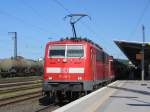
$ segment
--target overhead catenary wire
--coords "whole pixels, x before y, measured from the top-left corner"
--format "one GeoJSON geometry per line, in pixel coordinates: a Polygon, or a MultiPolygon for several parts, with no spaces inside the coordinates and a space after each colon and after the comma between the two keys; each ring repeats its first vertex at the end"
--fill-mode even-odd
{"type": "MultiPolygon", "coordinates": [[[[49,31],[47,31],[46,29],[44,29],[33,24],[28,23],[28,22],[24,21],[23,19],[19,18],[16,16],[7,12],[4,11],[2,10],[0,10],[0,15],[3,15],[3,16],[8,16],[16,20],[19,22],[25,25],[27,25],[37,30],[38,30],[45,33],[45,32],[49,32],[49,31]]],[[[32,55],[34,52],[33,51],[37,50],[37,49],[32,50],[32,55]]],[[[10,49],[11,46],[9,48],[9,51],[12,51],[12,49],[10,49]]],[[[19,55],[23,53],[20,53],[20,52],[22,52],[22,51],[19,51],[19,55]]],[[[38,51],[40,55],[41,54],[40,52],[42,51],[38,51]]],[[[6,41],[6,37],[5,40],[2,41],[6,41]]],[[[37,47],[36,47],[37,48],[37,47]]],[[[6,48],[5,49],[6,49],[6,48]]],[[[7,49],[8,50],[8,49],[7,49]]],[[[31,53],[31,52],[30,52],[31,53]]],[[[43,54],[43,53],[42,54],[43,54]]]]}
{"type": "Polygon", "coordinates": [[[7,16],[11,17],[12,18],[25,25],[27,25],[33,28],[37,29],[42,32],[50,32],[44,28],[38,26],[25,21],[25,20],[22,19],[16,16],[5,11],[0,9],[0,15],[7,16]]]}
{"type": "Polygon", "coordinates": [[[145,15],[145,14],[148,9],[150,5],[150,0],[148,0],[143,10],[142,11],[142,12],[139,17],[136,24],[134,29],[133,29],[129,35],[129,39],[130,38],[134,35],[137,30],[137,29],[139,26],[142,20],[145,15]]]}
{"type": "Polygon", "coordinates": [[[40,14],[36,11],[38,10],[36,10],[28,3],[26,1],[22,0],[21,3],[25,6],[31,10],[33,11],[31,12],[33,12],[40,17],[40,14]]]}
{"type": "MultiPolygon", "coordinates": [[[[69,14],[73,13],[67,8],[58,0],[51,0],[53,1],[62,8],[69,14]]],[[[84,23],[84,22],[81,21],[81,23],[87,30],[95,35],[96,35],[95,31],[92,29],[94,28],[92,28],[84,23]]]]}
{"type": "MultiPolygon", "coordinates": [[[[43,24],[44,23],[48,20],[44,18],[45,17],[41,15],[38,10],[36,10],[33,6],[28,3],[28,1],[22,0],[21,0],[21,4],[22,4],[33,12],[38,18],[42,20],[43,24]]],[[[46,22],[46,24],[47,24],[47,23],[46,22]]]]}
{"type": "MultiPolygon", "coordinates": [[[[44,33],[49,32],[51,32],[49,30],[45,29],[45,26],[44,28],[38,25],[36,25],[27,21],[28,20],[23,19],[19,17],[13,13],[8,13],[10,12],[3,10],[5,9],[0,9],[0,15],[4,16],[5,18],[5,16],[13,19],[17,22],[18,22],[26,26],[28,26],[35,29],[36,30],[37,30],[44,33]]],[[[41,17],[42,17],[44,16],[41,16],[39,12],[32,7],[31,5],[24,1],[22,1],[23,4],[33,12],[35,12],[33,13],[41,19],[41,17]]],[[[31,49],[32,48],[35,50],[29,51],[27,52],[32,52],[33,53],[37,50],[37,46],[35,47],[34,45],[34,49],[33,46],[29,46],[28,44],[25,44],[25,49],[31,49]],[[28,48],[29,47],[31,48],[28,48]]],[[[39,54],[44,54],[40,52],[42,51],[41,50],[37,52],[39,52],[39,54]]],[[[43,20],[45,23],[46,19],[44,17],[43,20]]],[[[41,44],[40,49],[42,49],[43,48],[41,44]]],[[[7,41],[5,37],[5,40],[3,40],[4,42],[7,41]]],[[[19,51],[19,52],[20,55],[21,53],[20,52],[22,52],[23,51],[19,51]]],[[[12,51],[12,49],[9,50],[12,51]]]]}
{"type": "Polygon", "coordinates": [[[53,1],[61,7],[69,14],[72,12],[67,8],[58,0],[51,0],[53,1]]]}
{"type": "MultiPolygon", "coordinates": [[[[54,2],[58,5],[65,11],[68,13],[66,14],[71,14],[72,12],[67,8],[58,0],[51,0],[54,2]]],[[[96,32],[94,31],[92,27],[88,25],[81,21],[80,20],[81,25],[86,28],[89,32],[96,36],[97,36],[96,32]]],[[[107,48],[103,46],[104,49],[109,50],[107,48]]]]}

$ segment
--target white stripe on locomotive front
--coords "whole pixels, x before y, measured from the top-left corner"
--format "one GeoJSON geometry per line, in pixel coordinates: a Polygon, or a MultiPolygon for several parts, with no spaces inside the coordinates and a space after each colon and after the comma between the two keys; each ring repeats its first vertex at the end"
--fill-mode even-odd
{"type": "MultiPolygon", "coordinates": [[[[47,67],[46,72],[49,73],[61,73],[63,71],[61,69],[63,68],[57,67],[47,67]]],[[[68,73],[84,73],[84,68],[83,67],[80,67],[76,68],[68,68],[68,73]]]]}
{"type": "Polygon", "coordinates": [[[61,73],[61,68],[59,67],[47,67],[46,72],[49,73],[61,73]]]}
{"type": "Polygon", "coordinates": [[[69,68],[69,73],[84,73],[84,68],[80,67],[82,68],[69,68]]]}

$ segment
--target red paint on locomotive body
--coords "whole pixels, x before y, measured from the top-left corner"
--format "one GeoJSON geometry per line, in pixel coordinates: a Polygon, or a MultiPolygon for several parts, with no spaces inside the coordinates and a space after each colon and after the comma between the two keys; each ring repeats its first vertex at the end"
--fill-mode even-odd
{"type": "Polygon", "coordinates": [[[78,82],[83,86],[82,89],[85,90],[88,88],[87,90],[89,90],[93,89],[93,86],[97,85],[102,82],[104,81],[113,79],[113,69],[112,64],[113,58],[104,52],[103,49],[96,45],[90,42],[83,40],[84,39],[74,40],[66,39],[66,40],[50,42],[47,43],[45,51],[45,55],[44,72],[44,81],[46,81],[44,89],[46,91],[51,91],[49,90],[54,88],[51,86],[53,86],[55,82],[59,83],[64,82],[68,82],[67,84],[71,82],[75,82],[74,83],[78,82]],[[84,85],[84,81],[89,81],[91,86],[90,89],[86,86],[84,85]],[[50,86],[48,90],[48,84],[50,85],[50,86]],[[53,84],[49,84],[52,83],[54,83],[53,84]]]}
{"type": "Polygon", "coordinates": [[[45,57],[44,72],[44,80],[47,80],[49,76],[50,78],[51,76],[52,80],[79,80],[76,78],[81,77],[84,79],[85,73],[86,73],[85,66],[87,62],[86,61],[86,43],[84,42],[75,42],[69,41],[65,40],[67,41],[50,42],[47,44],[46,49],[45,57]],[[64,47],[71,45],[77,46],[80,45],[80,46],[82,45],[84,50],[83,55],[82,57],[65,57],[67,56],[61,57],[55,57],[53,58],[49,57],[50,47],[54,45],[64,45],[64,47]],[[48,67],[50,70],[50,72],[48,72],[48,67]]]}

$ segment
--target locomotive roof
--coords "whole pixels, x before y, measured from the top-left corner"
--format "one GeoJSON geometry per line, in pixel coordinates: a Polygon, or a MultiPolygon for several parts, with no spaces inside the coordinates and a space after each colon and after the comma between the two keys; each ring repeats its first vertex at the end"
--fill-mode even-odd
{"type": "Polygon", "coordinates": [[[99,45],[95,43],[91,40],[86,38],[70,38],[66,37],[68,38],[61,38],[60,40],[56,41],[51,41],[48,43],[59,43],[57,44],[62,43],[67,43],[74,42],[83,43],[84,42],[89,43],[100,49],[102,49],[99,45]]]}

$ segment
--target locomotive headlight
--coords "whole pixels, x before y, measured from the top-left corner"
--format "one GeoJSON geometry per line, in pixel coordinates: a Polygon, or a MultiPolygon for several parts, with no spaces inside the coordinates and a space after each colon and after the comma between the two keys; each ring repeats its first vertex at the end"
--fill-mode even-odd
{"type": "Polygon", "coordinates": [[[81,78],[79,75],[78,80],[82,80],[82,76],[81,78]]]}
{"type": "Polygon", "coordinates": [[[52,77],[48,77],[49,80],[52,80],[52,77]]]}

